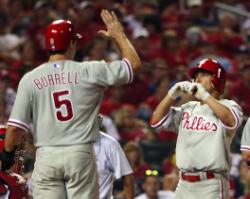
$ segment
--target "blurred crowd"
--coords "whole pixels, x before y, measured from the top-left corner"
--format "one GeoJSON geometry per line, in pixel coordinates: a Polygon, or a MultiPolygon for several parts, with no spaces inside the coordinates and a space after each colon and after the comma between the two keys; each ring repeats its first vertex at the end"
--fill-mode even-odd
{"type": "MultiPolygon", "coordinates": [[[[229,75],[223,97],[237,101],[244,111],[245,118],[250,117],[250,19],[246,14],[250,9],[250,2],[246,0],[222,0],[218,2],[234,9],[227,9],[217,5],[215,0],[166,0],[109,0],[105,1],[101,0],[84,1],[80,0],[0,0],[0,124],[5,124],[13,105],[19,80],[26,73],[47,60],[48,56],[45,50],[45,38],[44,32],[47,25],[55,19],[69,19],[75,24],[77,31],[83,35],[83,42],[79,43],[76,60],[112,60],[119,59],[120,55],[114,45],[108,40],[99,36],[97,31],[105,28],[99,14],[102,7],[115,11],[140,56],[145,67],[142,72],[134,75],[134,81],[131,85],[119,87],[113,87],[107,90],[99,112],[104,116],[103,127],[106,132],[120,141],[134,171],[136,194],[144,192],[156,192],[161,189],[167,191],[174,191],[178,180],[178,171],[175,165],[174,147],[177,136],[175,132],[150,129],[149,120],[154,110],[172,85],[177,82],[189,79],[187,71],[200,60],[206,57],[218,60],[224,67],[229,75]],[[147,176],[157,176],[150,185],[155,187],[147,189],[146,171],[154,171],[158,172],[148,172],[147,176]]],[[[232,156],[233,160],[231,189],[233,198],[238,199],[250,193],[250,174],[245,163],[241,160],[239,152],[240,130],[236,136],[232,149],[232,156]]],[[[32,158],[27,156],[26,173],[32,170],[32,158]]],[[[119,181],[115,187],[119,195],[119,181]]]]}

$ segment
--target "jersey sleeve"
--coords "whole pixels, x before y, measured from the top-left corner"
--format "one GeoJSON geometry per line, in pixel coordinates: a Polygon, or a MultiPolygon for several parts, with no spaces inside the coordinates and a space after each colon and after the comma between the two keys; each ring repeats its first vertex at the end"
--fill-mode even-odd
{"type": "Polygon", "coordinates": [[[235,101],[231,100],[221,100],[222,104],[228,107],[232,113],[234,117],[236,122],[234,126],[232,127],[226,125],[221,122],[223,127],[224,126],[227,129],[231,130],[235,130],[241,125],[243,118],[243,113],[241,108],[235,101]]]}
{"type": "Polygon", "coordinates": [[[132,67],[129,60],[128,59],[124,59],[122,60],[109,62],[101,61],[93,61],[84,63],[86,67],[84,73],[90,81],[99,85],[104,86],[119,85],[132,83],[133,79],[133,72],[132,67]]]}
{"type": "Polygon", "coordinates": [[[31,91],[29,86],[30,84],[26,75],[21,80],[19,84],[15,101],[10,117],[7,123],[7,125],[15,126],[20,128],[24,130],[24,131],[28,131],[29,129],[29,125],[31,121],[31,112],[32,114],[31,105],[31,97],[30,93],[31,91]]]}
{"type": "Polygon", "coordinates": [[[181,119],[182,112],[182,108],[180,107],[171,107],[167,115],[161,119],[158,123],[154,124],[151,125],[152,128],[157,128],[161,127],[174,132],[178,132],[179,127],[181,119]]]}
{"type": "Polygon", "coordinates": [[[130,165],[119,143],[115,140],[114,139],[111,145],[113,145],[109,147],[109,160],[114,173],[115,178],[118,179],[122,177],[127,175],[132,174],[132,170],[130,165]]]}
{"type": "Polygon", "coordinates": [[[240,150],[243,151],[250,151],[250,119],[249,117],[245,125],[242,133],[241,142],[241,146],[240,150]]]}

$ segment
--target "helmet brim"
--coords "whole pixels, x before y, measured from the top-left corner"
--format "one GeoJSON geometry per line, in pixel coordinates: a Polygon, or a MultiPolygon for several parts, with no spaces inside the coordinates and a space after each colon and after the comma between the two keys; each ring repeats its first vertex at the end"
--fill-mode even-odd
{"type": "Polygon", "coordinates": [[[190,77],[193,79],[194,79],[196,74],[197,74],[197,72],[203,71],[208,73],[211,74],[212,74],[211,71],[201,68],[197,66],[194,67],[191,68],[191,70],[190,68],[188,72],[190,77]]]}
{"type": "Polygon", "coordinates": [[[195,76],[197,72],[200,68],[199,69],[196,65],[195,67],[190,68],[188,72],[190,77],[193,79],[195,76]]]}

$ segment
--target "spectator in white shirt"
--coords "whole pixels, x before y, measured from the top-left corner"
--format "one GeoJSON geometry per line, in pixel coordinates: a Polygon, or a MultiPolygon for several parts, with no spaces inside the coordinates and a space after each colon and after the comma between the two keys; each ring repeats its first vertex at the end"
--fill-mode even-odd
{"type": "Polygon", "coordinates": [[[134,185],[133,181],[132,170],[124,153],[119,143],[115,139],[108,135],[103,132],[100,132],[100,136],[94,144],[94,148],[96,157],[97,167],[99,176],[100,194],[100,199],[112,199],[113,183],[118,179],[124,176],[124,191],[127,199],[134,199],[134,185]]]}

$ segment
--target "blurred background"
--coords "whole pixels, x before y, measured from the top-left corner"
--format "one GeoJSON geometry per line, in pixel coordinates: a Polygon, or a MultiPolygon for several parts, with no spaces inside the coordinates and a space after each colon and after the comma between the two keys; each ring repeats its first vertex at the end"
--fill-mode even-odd
{"type": "MultiPolygon", "coordinates": [[[[110,61],[121,58],[118,49],[108,40],[97,35],[98,30],[105,28],[100,17],[100,12],[103,8],[115,11],[141,58],[144,66],[142,71],[134,76],[134,82],[130,85],[119,87],[114,87],[107,89],[99,112],[104,116],[103,129],[121,143],[134,171],[136,194],[144,192],[143,184],[146,170],[157,170],[157,172],[149,172],[149,176],[155,173],[160,184],[156,189],[174,191],[178,180],[178,170],[175,165],[175,142],[177,137],[176,133],[163,130],[152,130],[149,125],[149,120],[153,111],[172,85],[177,82],[189,79],[187,70],[203,58],[214,58],[222,64],[228,73],[228,79],[223,97],[237,101],[243,109],[245,118],[242,127],[250,113],[250,0],[244,0],[140,0],[94,0],[90,1],[72,0],[0,0],[0,124],[5,124],[8,118],[14,102],[18,83],[24,74],[47,60],[48,56],[45,50],[45,41],[44,34],[46,26],[55,19],[70,19],[83,36],[83,41],[78,46],[76,60],[80,61],[89,60],[103,60],[110,61]]],[[[240,151],[240,139],[243,128],[239,128],[232,145],[231,194],[231,199],[248,198],[250,191],[250,174],[245,163],[241,160],[240,151]]],[[[27,152],[25,159],[25,172],[28,177],[33,168],[33,156],[27,152]]],[[[114,192],[117,199],[122,191],[122,180],[116,182],[114,192]]]]}

